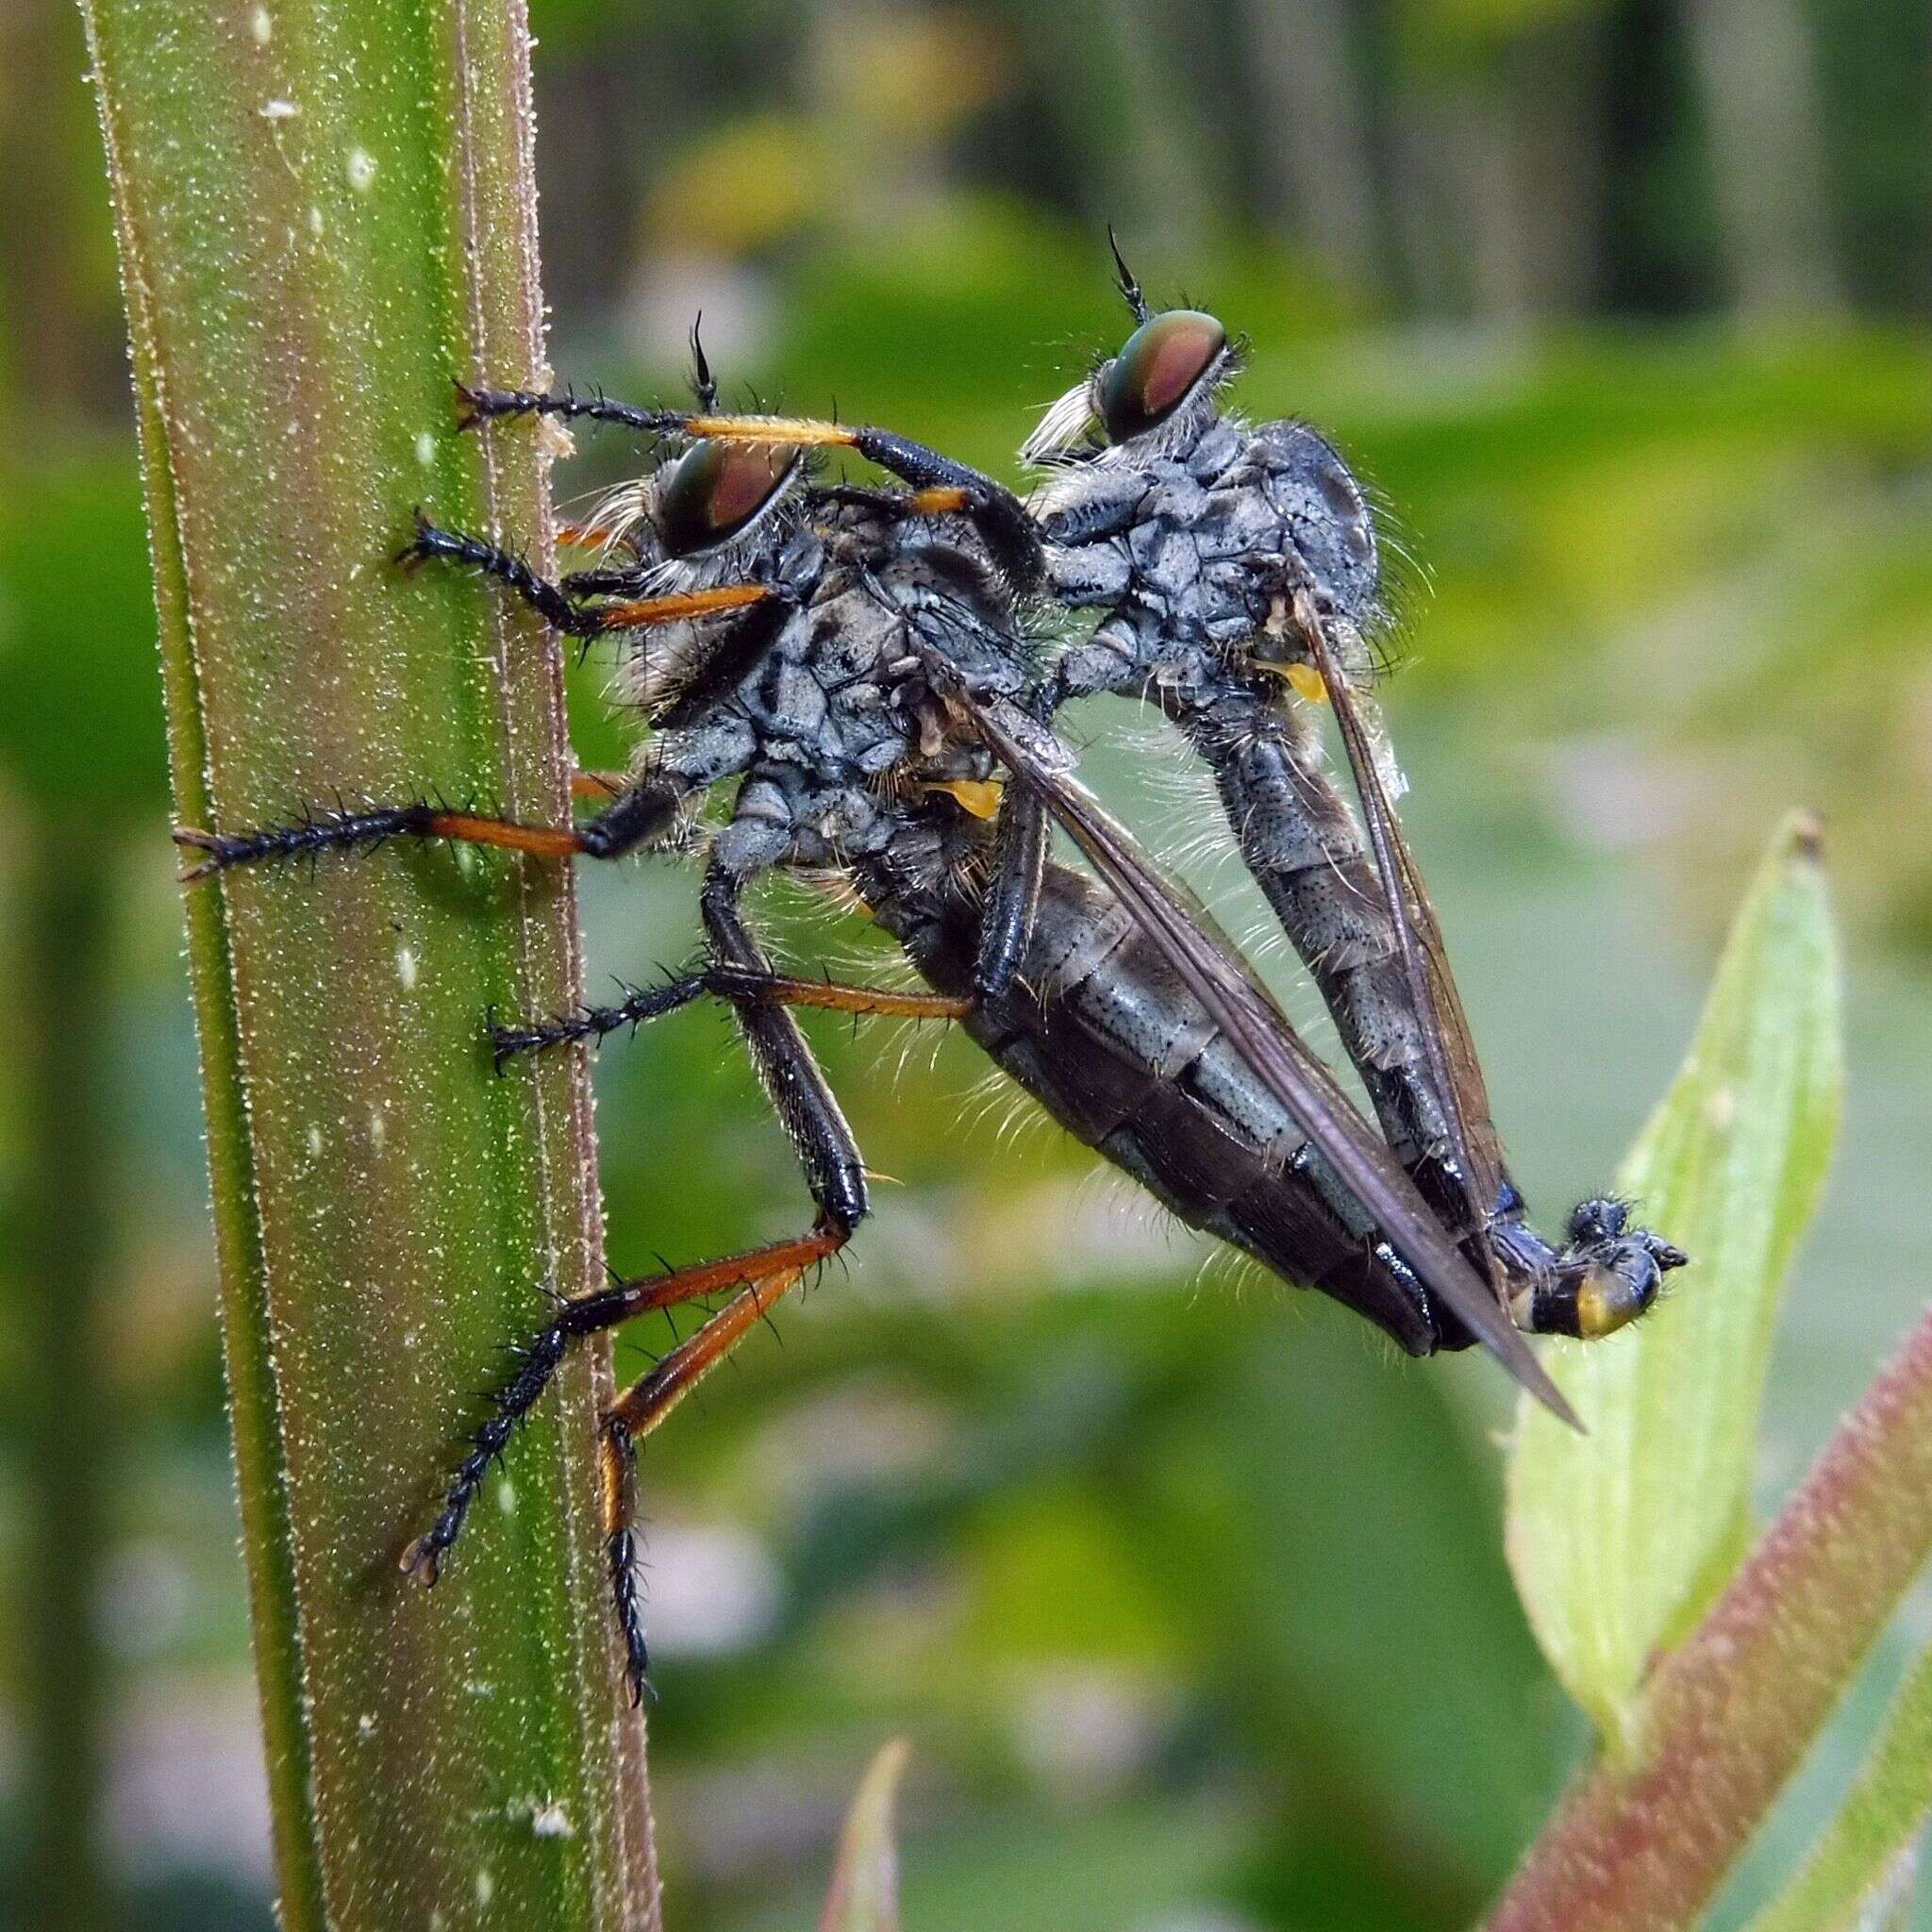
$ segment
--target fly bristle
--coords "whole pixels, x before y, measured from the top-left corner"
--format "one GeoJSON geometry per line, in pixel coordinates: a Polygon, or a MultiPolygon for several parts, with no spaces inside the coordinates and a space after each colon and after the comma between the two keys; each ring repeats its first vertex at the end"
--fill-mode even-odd
{"type": "Polygon", "coordinates": [[[1049,467],[1078,444],[1094,419],[1094,379],[1089,375],[1046,407],[1038,424],[1020,449],[1021,462],[1033,467],[1049,467]]]}

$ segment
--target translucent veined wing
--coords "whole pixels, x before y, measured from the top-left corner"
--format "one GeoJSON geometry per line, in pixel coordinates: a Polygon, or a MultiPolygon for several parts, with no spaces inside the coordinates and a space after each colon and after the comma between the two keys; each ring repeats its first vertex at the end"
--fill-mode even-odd
{"type": "Polygon", "coordinates": [[[1384,781],[1376,733],[1363,713],[1309,592],[1298,589],[1291,599],[1291,612],[1332,706],[1361,806],[1372,851],[1429,1071],[1450,1138],[1450,1149],[1465,1197],[1469,1224],[1492,1279],[1495,1272],[1487,1231],[1505,1180],[1503,1158],[1477,1056],[1437,918],[1384,781]]]}
{"type": "Polygon", "coordinates": [[[1148,857],[1074,776],[1058,741],[1008,699],[978,700],[943,653],[922,641],[918,647],[932,682],[961,710],[1016,782],[1033,789],[1260,1080],[1285,1108],[1404,1261],[1524,1388],[1573,1426],[1578,1420],[1483,1279],[1432,1213],[1413,1183],[1317,1057],[1300,1039],[1244,963],[1214,941],[1148,857]]]}

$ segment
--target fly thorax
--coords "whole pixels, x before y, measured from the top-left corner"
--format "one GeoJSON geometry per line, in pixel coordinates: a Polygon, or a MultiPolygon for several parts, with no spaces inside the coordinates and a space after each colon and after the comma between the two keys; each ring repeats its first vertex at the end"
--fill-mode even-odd
{"type": "Polygon", "coordinates": [[[1379,552],[1373,514],[1362,487],[1331,443],[1306,425],[1275,422],[1256,432],[1251,447],[1267,500],[1287,537],[1335,609],[1367,624],[1376,608],[1379,584],[1379,552]]]}
{"type": "Polygon", "coordinates": [[[1185,464],[1191,475],[1203,484],[1210,487],[1224,477],[1228,470],[1242,459],[1247,433],[1244,425],[1231,418],[1218,414],[1185,453],[1185,464]]]}

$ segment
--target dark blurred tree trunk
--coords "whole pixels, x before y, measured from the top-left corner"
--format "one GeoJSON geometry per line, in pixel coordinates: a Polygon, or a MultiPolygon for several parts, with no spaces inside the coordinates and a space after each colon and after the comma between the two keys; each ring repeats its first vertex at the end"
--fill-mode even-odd
{"type": "Polygon", "coordinates": [[[101,1638],[109,1528],[107,1500],[115,1457],[113,1416],[98,1369],[106,1248],[108,1148],[100,1130],[108,905],[99,841],[39,818],[27,823],[13,1044],[24,1093],[17,1210],[27,1372],[20,1399],[28,1478],[22,1693],[23,1774],[19,1784],[26,1830],[24,1919],[48,1932],[93,1932],[120,1922],[110,1907],[102,1847],[107,1661],[101,1638]]]}
{"type": "Polygon", "coordinates": [[[1683,0],[1686,32],[1703,95],[1724,250],[1737,304],[1753,318],[1830,310],[1842,307],[1842,292],[1830,229],[1819,103],[1807,25],[1797,0],[1683,0]]]}
{"type": "Polygon", "coordinates": [[[1424,90],[1404,86],[1391,88],[1385,105],[1391,166],[1391,217],[1408,304],[1423,314],[1437,317],[1461,313],[1467,308],[1467,258],[1456,181],[1444,161],[1444,142],[1438,107],[1424,90]]]}
{"type": "Polygon", "coordinates": [[[1516,36],[1502,56],[1512,125],[1512,162],[1520,189],[1530,307],[1541,317],[1576,315],[1593,307],[1601,287],[1602,217],[1606,157],[1601,100],[1607,64],[1605,29],[1599,20],[1586,15],[1516,36]]]}
{"type": "Polygon", "coordinates": [[[1457,90],[1439,104],[1434,119],[1438,150],[1450,181],[1467,247],[1466,288],[1470,306],[1478,321],[1506,327],[1524,325],[1535,313],[1530,232],[1521,181],[1515,164],[1507,98],[1499,88],[1479,84],[1457,90]]]}
{"type": "Polygon", "coordinates": [[[1078,201],[1094,221],[1112,221],[1145,256],[1188,258],[1223,222],[1209,185],[1218,178],[1209,164],[1197,95],[1185,83],[1201,69],[1187,34],[1204,31],[1199,14],[1172,12],[1147,0],[1103,0],[1093,8],[1024,8],[1021,45],[1033,62],[1035,90],[1060,125],[1063,144],[1076,158],[1078,201]]]}
{"type": "Polygon", "coordinates": [[[1484,45],[1436,50],[1455,57],[1433,62],[1410,50],[1407,76],[1398,82],[1390,119],[1397,163],[1396,211],[1408,281],[1424,308],[1467,312],[1485,324],[1510,327],[1576,311],[1586,305],[1596,284],[1603,142],[1593,106],[1602,68],[1602,33],[1595,20],[1586,18],[1536,27],[1484,45]]]}
{"type": "Polygon", "coordinates": [[[125,412],[125,373],[92,112],[80,80],[87,59],[76,11],[49,0],[0,8],[0,163],[8,191],[0,196],[0,296],[7,323],[0,345],[9,399],[26,403],[38,424],[50,408],[66,421],[112,419],[125,412]]]}
{"type": "Polygon", "coordinates": [[[1341,280],[1367,296],[1381,294],[1385,277],[1375,184],[1353,15],[1344,0],[1237,0],[1239,25],[1249,60],[1252,91],[1265,112],[1258,150],[1263,158],[1264,192],[1281,211],[1280,226],[1297,237],[1341,280]]]}

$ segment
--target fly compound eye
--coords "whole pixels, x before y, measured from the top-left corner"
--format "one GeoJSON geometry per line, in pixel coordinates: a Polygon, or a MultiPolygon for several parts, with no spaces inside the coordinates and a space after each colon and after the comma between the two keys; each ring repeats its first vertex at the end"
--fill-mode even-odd
{"type": "Polygon", "coordinates": [[[1117,443],[1158,426],[1187,399],[1226,348],[1226,330],[1217,319],[1202,311],[1180,309],[1158,314],[1140,326],[1107,370],[1100,386],[1099,410],[1109,440],[1117,443]]]}
{"type": "Polygon", "coordinates": [[[707,440],[697,442],[670,468],[658,490],[654,518],[663,548],[673,557],[683,557],[720,546],[742,532],[786,487],[798,461],[795,450],[770,444],[707,440]]]}

